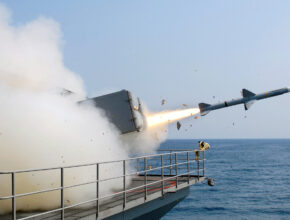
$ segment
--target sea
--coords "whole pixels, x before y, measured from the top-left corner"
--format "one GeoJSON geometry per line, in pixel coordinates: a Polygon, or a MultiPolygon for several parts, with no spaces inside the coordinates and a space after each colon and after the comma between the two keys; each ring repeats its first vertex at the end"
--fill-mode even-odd
{"type": "MultiPolygon", "coordinates": [[[[202,140],[209,143],[211,147],[206,153],[206,168],[205,175],[214,179],[215,184],[212,188],[205,183],[198,184],[191,186],[189,196],[184,199],[162,218],[162,220],[191,219],[219,219],[217,220],[230,219],[290,219],[290,139],[219,139],[217,140],[212,139],[208,140],[202,140]]],[[[198,149],[198,140],[168,140],[161,144],[160,148],[163,149],[173,148],[178,149],[198,149]]]]}

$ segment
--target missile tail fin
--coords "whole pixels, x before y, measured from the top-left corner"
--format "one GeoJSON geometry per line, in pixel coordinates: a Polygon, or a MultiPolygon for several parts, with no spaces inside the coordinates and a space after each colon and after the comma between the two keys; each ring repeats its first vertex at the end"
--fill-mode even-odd
{"type": "Polygon", "coordinates": [[[204,111],[199,114],[202,116],[203,116],[207,115],[210,111],[204,111]]]}
{"type": "Polygon", "coordinates": [[[207,110],[206,109],[212,105],[205,103],[199,103],[199,106],[198,104],[200,111],[200,115],[203,116],[209,113],[211,111],[207,110]]]}
{"type": "Polygon", "coordinates": [[[253,105],[255,101],[253,101],[255,100],[244,103],[244,107],[246,111],[250,109],[249,108],[253,105]]]}
{"type": "Polygon", "coordinates": [[[244,98],[247,97],[251,97],[256,95],[256,94],[246,89],[243,89],[242,91],[242,95],[244,98]]]}

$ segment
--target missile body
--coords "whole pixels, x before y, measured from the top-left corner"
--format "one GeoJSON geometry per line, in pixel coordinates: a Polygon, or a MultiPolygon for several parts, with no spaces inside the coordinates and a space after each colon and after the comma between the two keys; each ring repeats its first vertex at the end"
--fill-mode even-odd
{"type": "Polygon", "coordinates": [[[199,103],[199,107],[201,116],[203,116],[209,113],[210,111],[228,107],[231,106],[240,104],[244,104],[245,111],[246,110],[248,110],[253,103],[258,100],[264,99],[280,95],[290,92],[290,87],[287,87],[283,88],[267,92],[259,94],[256,94],[244,88],[241,92],[243,97],[238,99],[234,99],[230,101],[226,101],[221,103],[211,105],[206,103],[199,103]]]}

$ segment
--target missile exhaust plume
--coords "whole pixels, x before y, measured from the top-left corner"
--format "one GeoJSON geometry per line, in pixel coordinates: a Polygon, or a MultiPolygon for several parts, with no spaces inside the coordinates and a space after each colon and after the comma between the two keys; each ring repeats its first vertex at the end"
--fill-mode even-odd
{"type": "Polygon", "coordinates": [[[147,127],[153,127],[161,125],[168,123],[171,123],[176,121],[182,119],[193,116],[199,113],[200,112],[199,108],[188,108],[190,109],[185,109],[169,111],[152,114],[147,115],[146,119],[147,123],[147,127]]]}

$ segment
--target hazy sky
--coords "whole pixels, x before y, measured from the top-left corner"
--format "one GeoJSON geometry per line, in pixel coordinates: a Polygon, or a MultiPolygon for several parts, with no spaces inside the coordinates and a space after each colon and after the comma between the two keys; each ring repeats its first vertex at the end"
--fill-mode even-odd
{"type": "MultiPolygon", "coordinates": [[[[252,1],[220,1],[145,0],[141,1],[75,0],[64,1],[54,0],[45,1],[33,0],[20,1],[0,0],[12,11],[12,24],[17,25],[25,23],[42,16],[52,18],[60,24],[63,33],[64,47],[63,45],[64,61],[67,67],[81,76],[87,88],[89,96],[122,89],[128,89],[141,98],[152,111],[181,108],[183,103],[194,107],[200,102],[213,103],[239,97],[241,89],[245,88],[258,93],[290,85],[290,1],[252,1]],[[167,105],[161,106],[161,99],[167,99],[167,105]]],[[[177,131],[175,125],[170,126],[169,138],[290,138],[290,93],[274,98],[258,102],[245,114],[242,105],[212,112],[203,118],[183,120],[181,130],[177,131]]]]}

